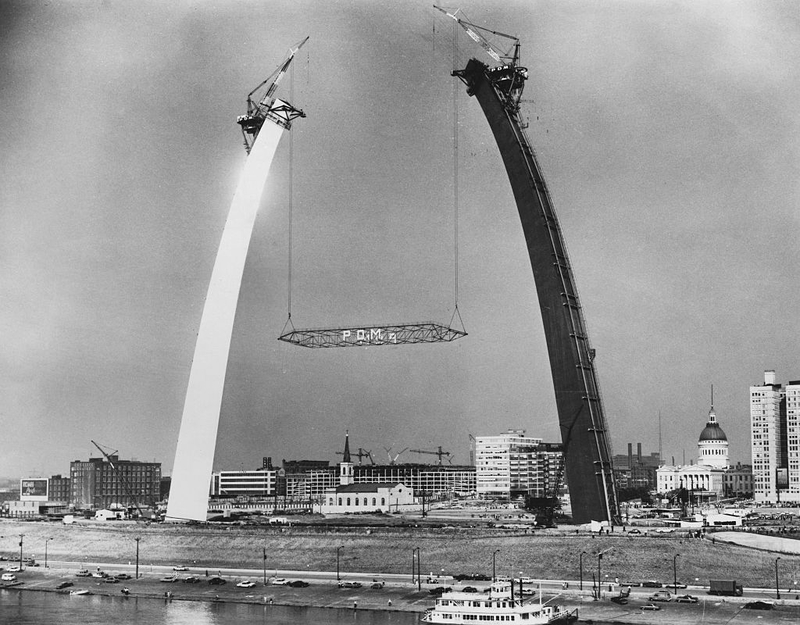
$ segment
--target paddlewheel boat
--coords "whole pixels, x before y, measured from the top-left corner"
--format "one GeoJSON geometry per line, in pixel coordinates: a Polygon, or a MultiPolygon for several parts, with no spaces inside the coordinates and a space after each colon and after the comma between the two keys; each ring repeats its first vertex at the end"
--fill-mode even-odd
{"type": "Polygon", "coordinates": [[[569,625],[578,621],[577,609],[571,611],[564,606],[541,602],[541,591],[538,600],[529,600],[513,597],[513,585],[508,582],[496,582],[491,585],[487,596],[474,593],[454,591],[444,594],[436,600],[435,606],[426,610],[420,621],[427,623],[446,623],[450,625],[472,625],[478,622],[515,622],[530,625],[569,625]]]}

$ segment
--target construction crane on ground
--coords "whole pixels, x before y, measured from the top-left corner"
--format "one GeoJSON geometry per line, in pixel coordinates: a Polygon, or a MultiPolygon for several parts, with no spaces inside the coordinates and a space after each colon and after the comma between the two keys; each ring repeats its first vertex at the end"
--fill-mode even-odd
{"type": "Polygon", "coordinates": [[[427,450],[411,449],[410,451],[414,453],[425,454],[432,454],[438,456],[438,465],[442,466],[442,458],[447,457],[449,463],[453,464],[451,460],[452,452],[444,451],[441,446],[438,446],[438,449],[433,451],[427,450]]]}
{"type": "Polygon", "coordinates": [[[126,476],[119,470],[112,459],[118,452],[118,450],[114,450],[109,454],[95,441],[91,440],[92,444],[100,451],[108,462],[120,482],[124,488],[133,505],[138,511],[140,519],[144,517],[144,514],[138,503],[136,495],[132,492],[126,476]]]}
{"type": "MultiPolygon", "coordinates": [[[[351,452],[351,456],[356,456],[359,460],[359,465],[363,464],[362,463],[362,458],[368,458],[373,466],[375,462],[372,456],[371,450],[365,450],[361,448],[358,448],[358,451],[354,453],[351,452]]],[[[337,451],[336,454],[338,455],[342,455],[345,453],[341,451],[337,451]]]]}
{"type": "Polygon", "coordinates": [[[408,450],[408,448],[405,448],[396,454],[393,458],[390,453],[392,449],[391,447],[384,447],[388,457],[390,465],[394,465],[401,454],[408,450]]]}
{"type": "Polygon", "coordinates": [[[276,103],[275,93],[281,80],[286,73],[297,51],[311,38],[307,37],[298,44],[290,49],[284,62],[267,78],[247,95],[247,113],[238,117],[237,122],[242,128],[246,150],[248,154],[265,119],[269,118],[286,128],[293,117],[306,117],[303,112],[281,102],[276,103]],[[268,83],[269,85],[261,98],[253,96],[268,83]]]}

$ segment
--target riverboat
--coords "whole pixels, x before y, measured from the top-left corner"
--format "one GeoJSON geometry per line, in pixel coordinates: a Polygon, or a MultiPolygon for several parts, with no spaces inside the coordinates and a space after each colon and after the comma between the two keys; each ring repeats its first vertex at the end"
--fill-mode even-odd
{"type": "Polygon", "coordinates": [[[473,625],[477,622],[486,621],[519,622],[529,625],[570,625],[578,621],[578,609],[571,611],[564,606],[542,603],[540,591],[538,601],[531,601],[524,598],[515,598],[512,584],[508,582],[495,582],[490,586],[487,597],[475,593],[454,591],[445,593],[437,599],[434,607],[426,610],[420,621],[427,623],[446,623],[450,625],[473,625]]]}

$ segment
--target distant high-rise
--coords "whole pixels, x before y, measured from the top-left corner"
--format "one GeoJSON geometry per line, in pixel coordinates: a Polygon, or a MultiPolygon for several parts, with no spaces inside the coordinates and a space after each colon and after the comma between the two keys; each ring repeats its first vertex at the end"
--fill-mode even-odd
{"type": "Polygon", "coordinates": [[[750,387],[751,445],[754,488],[754,499],[758,502],[800,501],[800,475],[797,426],[800,419],[800,410],[797,405],[800,394],[800,382],[796,381],[790,382],[786,389],[776,382],[775,370],[766,370],[764,374],[764,384],[750,387]],[[787,395],[791,397],[791,427],[788,427],[787,395]]]}

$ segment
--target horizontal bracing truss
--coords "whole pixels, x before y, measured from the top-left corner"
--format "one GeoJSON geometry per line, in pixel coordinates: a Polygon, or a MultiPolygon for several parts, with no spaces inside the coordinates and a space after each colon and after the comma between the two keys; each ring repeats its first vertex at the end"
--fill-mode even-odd
{"type": "Polygon", "coordinates": [[[327,329],[295,329],[279,336],[278,340],[309,348],[352,347],[387,345],[399,345],[425,343],[451,342],[467,335],[467,332],[431,322],[419,323],[327,329]]]}

